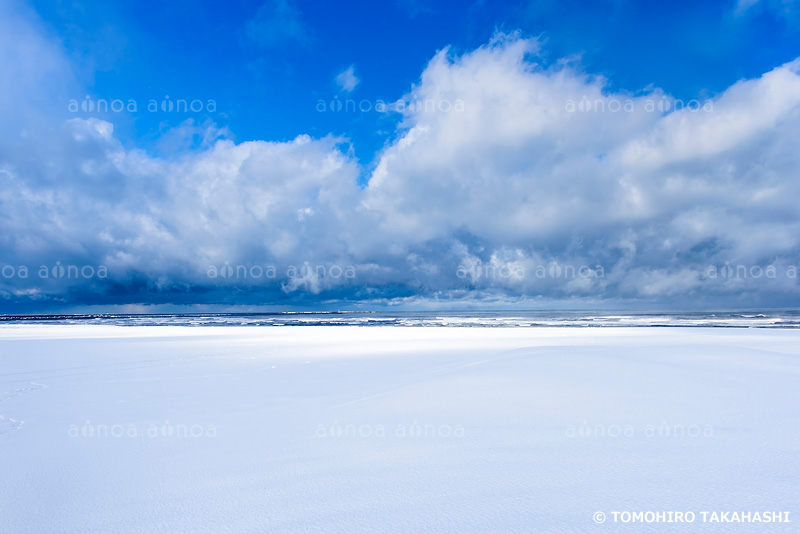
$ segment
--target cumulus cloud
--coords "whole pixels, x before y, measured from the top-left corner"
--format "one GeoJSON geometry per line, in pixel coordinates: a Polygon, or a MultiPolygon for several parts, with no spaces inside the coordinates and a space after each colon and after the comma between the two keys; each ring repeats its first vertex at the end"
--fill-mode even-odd
{"type": "MultiPolygon", "coordinates": [[[[546,68],[538,62],[539,42],[513,34],[499,34],[486,45],[458,56],[445,49],[435,55],[403,100],[397,138],[379,154],[366,188],[357,186],[362,169],[345,138],[301,136],[286,142],[256,141],[237,143],[214,124],[183,123],[163,141],[177,148],[160,157],[120,144],[109,121],[73,118],[15,141],[15,149],[0,152],[0,262],[4,268],[32,267],[30,278],[0,277],[0,295],[8,304],[175,303],[263,304],[292,301],[318,303],[349,301],[427,306],[426,302],[547,303],[657,302],[683,306],[712,302],[730,305],[781,304],[798,296],[798,283],[786,273],[800,262],[800,160],[796,149],[800,133],[800,62],[793,61],[752,80],[742,80],[712,100],[683,104],[657,89],[637,95],[610,92],[605,81],[564,63],[546,68]],[[70,265],[106,266],[109,276],[68,280],[36,277],[37,268],[70,265]],[[747,267],[747,277],[727,276],[738,265],[747,267]],[[757,275],[771,265],[777,276],[757,275]]],[[[42,41],[42,53],[62,65],[56,45],[42,41]]],[[[4,63],[0,75],[21,67],[4,63]]]]}
{"type": "Polygon", "coordinates": [[[337,75],[335,79],[336,83],[340,88],[340,90],[349,93],[353,91],[360,81],[355,74],[354,65],[350,65],[349,67],[337,75]]]}
{"type": "MultiPolygon", "coordinates": [[[[501,34],[492,43],[456,58],[444,50],[432,60],[408,98],[424,105],[409,108],[404,119],[405,133],[381,155],[361,205],[366,209],[381,214],[380,230],[398,250],[417,247],[430,240],[451,236],[454,242],[473,245],[461,251],[462,262],[491,266],[510,251],[516,262],[532,262],[527,269],[557,261],[577,266],[603,264],[606,277],[587,278],[592,285],[557,284],[562,294],[582,291],[627,296],[674,295],[718,290],[730,281],[702,278],[703,266],[730,263],[764,267],[781,258],[797,262],[799,221],[793,199],[798,197],[798,168],[793,145],[797,143],[800,108],[800,80],[797,61],[781,66],[757,79],[739,82],[712,101],[677,103],[659,91],[637,96],[608,93],[603,80],[563,66],[543,68],[536,63],[537,42],[501,34]],[[463,100],[463,112],[442,112],[438,105],[463,100]]],[[[544,283],[529,275],[519,282],[518,291],[533,291],[544,283]]],[[[774,285],[796,290],[796,281],[783,276],[774,285]]],[[[744,282],[751,288],[763,286],[764,278],[744,282]]],[[[514,286],[513,276],[499,281],[514,286]]]]}

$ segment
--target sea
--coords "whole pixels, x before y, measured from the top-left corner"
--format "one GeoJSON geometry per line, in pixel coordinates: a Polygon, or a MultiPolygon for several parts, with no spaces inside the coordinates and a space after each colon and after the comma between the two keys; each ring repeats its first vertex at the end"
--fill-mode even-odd
{"type": "Polygon", "coordinates": [[[800,328],[800,310],[777,311],[717,312],[644,312],[628,313],[572,311],[526,311],[400,312],[378,311],[327,311],[252,313],[131,314],[52,314],[0,315],[0,324],[18,323],[31,324],[145,326],[252,326],[365,326],[430,327],[572,327],[603,328],[626,327],[708,327],[731,328],[800,328]]]}

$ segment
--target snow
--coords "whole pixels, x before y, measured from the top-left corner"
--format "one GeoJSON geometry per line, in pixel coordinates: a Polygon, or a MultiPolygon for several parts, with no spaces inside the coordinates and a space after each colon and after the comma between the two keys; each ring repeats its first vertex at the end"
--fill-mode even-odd
{"type": "Polygon", "coordinates": [[[14,533],[243,532],[796,532],[800,521],[800,333],[792,330],[721,328],[586,328],[248,327],[142,327],[8,324],[0,326],[0,531],[14,533]],[[700,511],[789,511],[791,523],[732,525],[702,522],[700,511]],[[692,524],[614,524],[612,511],[693,511],[698,517],[692,524]],[[604,524],[596,524],[592,517],[600,510],[608,515],[604,524]]]}

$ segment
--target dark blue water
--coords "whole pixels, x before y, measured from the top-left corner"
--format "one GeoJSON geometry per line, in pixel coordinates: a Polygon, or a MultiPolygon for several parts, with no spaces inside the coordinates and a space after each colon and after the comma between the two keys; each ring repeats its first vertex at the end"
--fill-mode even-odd
{"type": "Polygon", "coordinates": [[[467,327],[640,327],[648,326],[671,327],[723,327],[800,328],[800,311],[782,311],[744,312],[628,313],[612,312],[544,312],[540,311],[506,312],[308,312],[251,313],[163,314],[97,314],[75,315],[0,315],[0,323],[51,324],[98,324],[128,326],[156,326],[167,325],[190,326],[405,326],[440,327],[444,326],[467,327]]]}

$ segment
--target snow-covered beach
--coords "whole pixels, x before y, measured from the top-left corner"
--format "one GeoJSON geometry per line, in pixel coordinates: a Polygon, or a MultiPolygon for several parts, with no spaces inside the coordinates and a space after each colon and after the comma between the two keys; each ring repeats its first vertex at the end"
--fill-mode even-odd
{"type": "Polygon", "coordinates": [[[680,328],[220,327],[141,327],[7,324],[0,327],[0,531],[18,533],[227,532],[797,532],[800,516],[800,332],[793,329],[680,328]],[[693,522],[637,523],[622,520],[646,512],[693,512],[693,522]],[[721,523],[733,513],[758,512],[761,522],[721,523]],[[767,512],[788,512],[788,522],[764,522],[767,512]]]}

